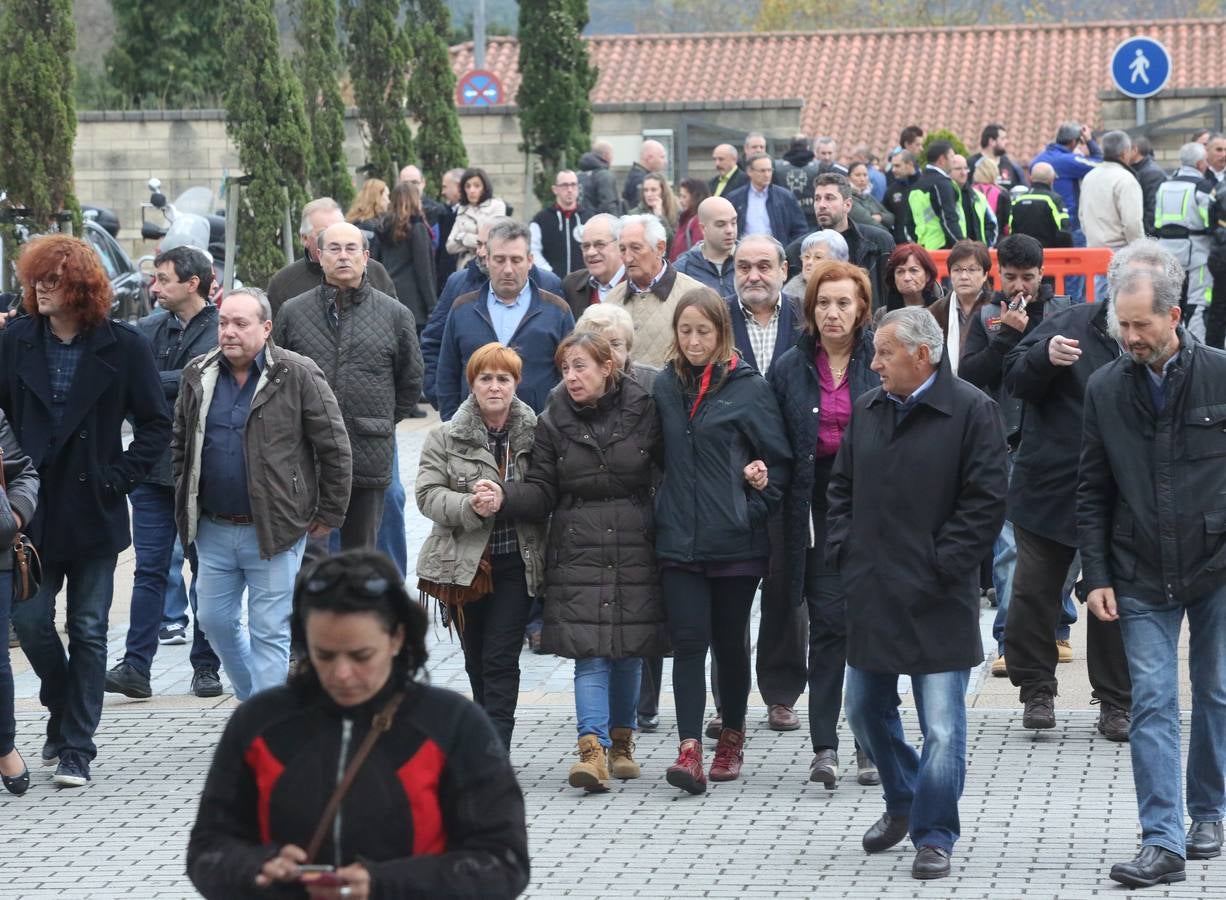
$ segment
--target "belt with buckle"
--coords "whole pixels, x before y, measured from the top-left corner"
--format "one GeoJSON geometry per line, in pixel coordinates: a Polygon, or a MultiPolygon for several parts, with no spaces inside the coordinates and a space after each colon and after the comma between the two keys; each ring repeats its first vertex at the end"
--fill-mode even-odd
{"type": "Polygon", "coordinates": [[[211,520],[237,525],[252,525],[254,521],[253,517],[249,515],[231,515],[219,514],[206,511],[203,514],[211,520]]]}

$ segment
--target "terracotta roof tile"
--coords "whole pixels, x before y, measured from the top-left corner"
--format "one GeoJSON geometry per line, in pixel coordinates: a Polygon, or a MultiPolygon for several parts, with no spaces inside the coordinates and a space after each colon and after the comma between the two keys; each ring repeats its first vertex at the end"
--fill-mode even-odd
{"type": "MultiPolygon", "coordinates": [[[[593,102],[703,101],[802,98],[802,129],[810,134],[831,134],[845,146],[864,140],[880,152],[894,146],[902,126],[917,123],[926,130],[951,127],[973,149],[983,124],[1001,120],[1009,129],[1011,150],[1020,157],[1033,155],[1051,140],[1060,122],[1071,119],[1095,123],[1099,108],[1098,92],[1112,87],[1109,69],[1110,52],[1124,39],[1140,32],[1161,40],[1173,58],[1173,69],[1167,88],[1204,87],[1221,81],[1221,47],[1226,46],[1226,19],[984,27],[887,29],[865,31],[594,36],[587,39],[591,60],[600,69],[593,102]]],[[[507,96],[513,99],[519,84],[517,40],[496,36],[487,43],[486,66],[501,76],[507,96]]],[[[452,47],[452,66],[458,76],[472,67],[472,44],[452,47]]]]}

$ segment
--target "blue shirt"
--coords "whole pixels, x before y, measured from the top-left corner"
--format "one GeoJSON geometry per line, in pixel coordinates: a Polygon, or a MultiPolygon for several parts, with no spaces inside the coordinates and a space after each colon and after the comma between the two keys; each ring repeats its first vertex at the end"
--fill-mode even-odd
{"type": "Polygon", "coordinates": [[[244,443],[245,426],[258,382],[265,363],[265,355],[262,349],[250,366],[246,382],[240,389],[225,355],[220,357],[218,378],[207,416],[202,450],[199,492],[200,508],[209,513],[231,516],[251,514],[244,443]]]}
{"type": "Polygon", "coordinates": [[[895,405],[896,423],[900,423],[915,407],[921,397],[932,385],[936,381],[937,372],[935,368],[927,379],[907,397],[903,398],[886,391],[886,395],[895,405]]]}
{"type": "Polygon", "coordinates": [[[1151,395],[1155,410],[1159,415],[1164,412],[1166,402],[1165,381],[1170,367],[1178,361],[1179,355],[1177,351],[1164,363],[1161,374],[1155,373],[1149,365],[1145,366],[1145,370],[1149,378],[1149,384],[1151,395]]]}
{"type": "Polygon", "coordinates": [[[43,325],[44,344],[51,392],[51,414],[57,430],[62,421],[68,394],[84,351],[84,342],[83,335],[79,334],[67,343],[60,340],[51,329],[49,322],[44,320],[43,325]]]}
{"type": "Polygon", "coordinates": [[[498,298],[491,283],[488,289],[487,298],[487,307],[492,325],[499,342],[505,346],[510,346],[511,340],[527,312],[531,299],[530,281],[525,281],[523,288],[512,302],[508,303],[498,298]]]}
{"type": "Polygon", "coordinates": [[[759,191],[751,184],[748,191],[745,224],[742,235],[749,235],[762,234],[771,235],[772,231],[767,206],[770,184],[765,190],[759,191]]]}

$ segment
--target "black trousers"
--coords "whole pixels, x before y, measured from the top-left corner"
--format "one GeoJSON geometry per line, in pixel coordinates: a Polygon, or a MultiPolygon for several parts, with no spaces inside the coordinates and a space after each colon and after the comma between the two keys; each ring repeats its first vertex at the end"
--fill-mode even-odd
{"type": "Polygon", "coordinates": [[[528,594],[524,565],[518,553],[493,556],[492,561],[493,593],[463,607],[462,647],[474,701],[486,711],[505,746],[509,749],[514,726],[520,679],[519,659],[532,601],[528,594]]]}
{"type": "Polygon", "coordinates": [[[816,460],[816,477],[812,500],[811,515],[814,531],[814,546],[807,551],[804,589],[808,623],[808,708],[810,735],[814,752],[827,748],[837,750],[839,745],[837,727],[841,711],[846,657],[846,600],[838,571],[828,566],[825,560],[826,492],[834,457],[823,457],[816,460]]]}
{"type": "MultiPolygon", "coordinates": [[[[1004,636],[1005,652],[1010,680],[1019,690],[1022,703],[1041,690],[1057,694],[1058,651],[1052,638],[1059,621],[1066,578],[1076,552],[1075,548],[1055,542],[1015,524],[1014,529],[1017,548],[1017,562],[1004,636]]],[[[1126,710],[1131,709],[1131,684],[1119,622],[1105,623],[1087,612],[1087,666],[1093,697],[1126,710]]]]}
{"type": "Polygon", "coordinates": [[[657,716],[659,712],[659,700],[661,688],[663,664],[663,657],[644,657],[641,671],[640,690],[637,712],[638,716],[645,718],[651,718],[657,716]]]}
{"type": "MultiPolygon", "coordinates": [[[[341,550],[358,549],[375,549],[384,507],[386,488],[362,488],[356,487],[351,490],[350,500],[343,525],[339,529],[341,550]]],[[[304,554],[303,565],[330,555],[331,534],[319,538],[308,536],[304,554]]]]}
{"type": "Polygon", "coordinates": [[[743,731],[751,681],[750,660],[743,640],[759,579],[753,576],[710,577],[667,566],[661,575],[674,654],[673,685],[680,740],[701,739],[703,714],[706,706],[706,684],[705,665],[708,646],[718,653],[721,661],[718,674],[725,728],[743,731]]]}

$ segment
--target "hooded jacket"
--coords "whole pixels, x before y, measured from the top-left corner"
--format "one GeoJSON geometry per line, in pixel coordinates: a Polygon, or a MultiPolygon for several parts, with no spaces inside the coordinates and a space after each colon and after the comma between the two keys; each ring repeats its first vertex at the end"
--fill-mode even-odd
{"type": "Polygon", "coordinates": [[[579,160],[580,204],[592,212],[620,215],[622,207],[616,188],[616,181],[608,163],[598,154],[591,151],[583,154],[579,160]]]}

